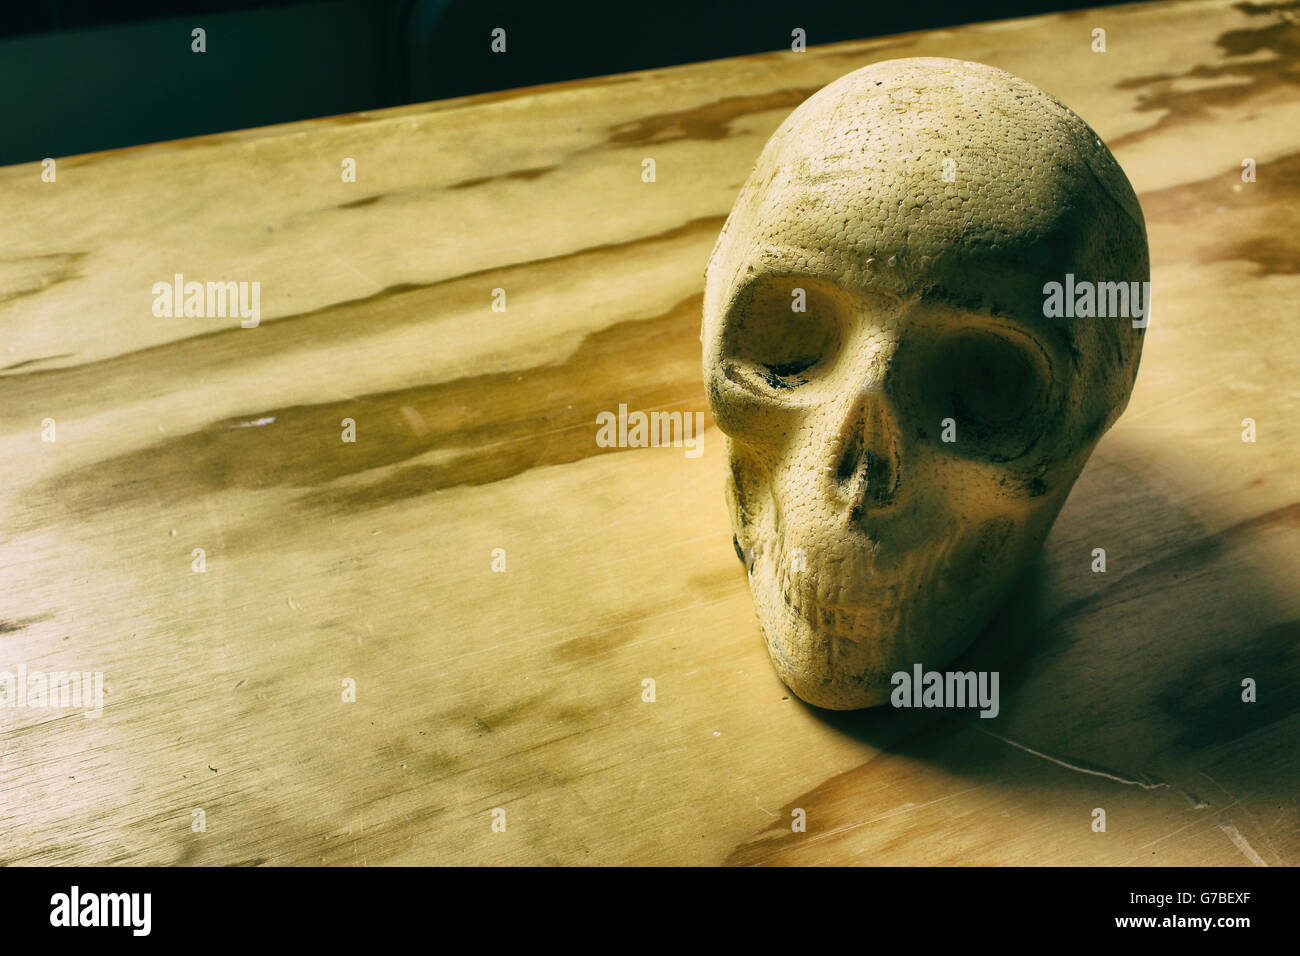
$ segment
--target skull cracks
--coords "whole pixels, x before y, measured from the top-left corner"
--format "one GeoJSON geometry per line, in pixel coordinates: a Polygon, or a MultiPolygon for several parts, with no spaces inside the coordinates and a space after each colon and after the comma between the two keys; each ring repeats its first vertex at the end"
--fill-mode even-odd
{"type": "Polygon", "coordinates": [[[952,59],[910,59],[877,63],[833,82],[797,108],[768,142],[731,211],[708,264],[702,334],[705,380],[711,411],[726,440],[730,468],[726,491],[738,552],[746,564],[757,617],[778,675],[805,702],[837,710],[886,702],[894,671],[943,667],[975,638],[1039,549],[1095,443],[1124,410],[1136,375],[1144,330],[1123,319],[1066,320],[1044,316],[1042,287],[1068,273],[1095,282],[1147,282],[1149,273],[1145,227],[1134,191],[1110,153],[1084,121],[1042,91],[998,69],[952,59]]]}

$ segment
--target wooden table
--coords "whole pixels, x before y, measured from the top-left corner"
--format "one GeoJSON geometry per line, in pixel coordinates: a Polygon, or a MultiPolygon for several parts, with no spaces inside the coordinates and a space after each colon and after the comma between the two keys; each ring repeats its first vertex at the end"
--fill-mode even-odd
{"type": "Polygon", "coordinates": [[[1300,653],[1297,303],[1300,299],[1300,4],[1199,1],[1037,17],[721,61],[59,159],[52,183],[37,163],[0,169],[0,259],[1,670],[102,672],[104,712],[33,706],[0,708],[0,861],[45,864],[859,863],[882,864],[1280,864],[1300,862],[1300,653]],[[1053,92],[1106,138],[1140,193],[1151,236],[1155,307],[1130,410],[1097,450],[1052,533],[1036,576],[971,654],[1002,667],[1001,716],[818,712],[791,698],[767,662],[724,510],[722,438],[707,417],[702,450],[598,448],[595,416],[618,408],[705,411],[698,340],[703,266],[738,188],[766,139],[794,106],[835,77],[879,59],[939,55],[993,63],[1053,92]],[[153,284],[185,281],[260,282],[260,325],[243,329],[236,317],[155,317],[153,284]],[[1242,159],[1256,160],[1257,182],[1242,183],[1242,159]],[[1257,702],[1240,700],[1245,677],[1257,680],[1257,702]],[[1090,571],[1096,547],[1107,550],[1107,572],[1090,571]]]}

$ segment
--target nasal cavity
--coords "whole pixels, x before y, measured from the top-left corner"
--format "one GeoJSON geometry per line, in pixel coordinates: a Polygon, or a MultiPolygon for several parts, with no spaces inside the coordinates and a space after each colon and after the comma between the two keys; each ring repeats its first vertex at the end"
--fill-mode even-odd
{"type": "Polygon", "coordinates": [[[878,455],[869,451],[864,454],[864,460],[867,478],[866,496],[874,505],[882,507],[892,501],[897,487],[897,477],[892,456],[886,454],[878,455]]]}
{"type": "Polygon", "coordinates": [[[847,440],[843,443],[842,454],[837,468],[836,477],[839,483],[846,485],[852,483],[859,473],[863,463],[864,449],[863,435],[864,431],[864,423],[860,421],[848,433],[847,440]]]}
{"type": "Polygon", "coordinates": [[[897,489],[896,465],[893,456],[882,445],[891,439],[886,434],[869,434],[868,429],[872,426],[859,420],[846,437],[836,471],[837,482],[848,492],[858,496],[854,506],[855,515],[859,516],[863,506],[883,507],[892,501],[897,489]]]}

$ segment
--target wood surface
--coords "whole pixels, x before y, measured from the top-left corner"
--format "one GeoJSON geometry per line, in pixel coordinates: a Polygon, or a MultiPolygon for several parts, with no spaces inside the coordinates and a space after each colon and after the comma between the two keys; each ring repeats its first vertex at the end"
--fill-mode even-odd
{"type": "Polygon", "coordinates": [[[103,672],[103,716],[50,708],[0,708],[0,861],[11,864],[1291,864],[1300,860],[1300,652],[1297,307],[1300,297],[1300,3],[1145,4],[979,25],[692,65],[59,159],[53,184],[36,163],[0,169],[0,518],[0,669],[103,672]],[[793,700],[768,665],[723,502],[723,444],[704,403],[698,337],[704,264],[739,187],[765,140],[794,106],[837,76],[880,59],[938,55],[992,63],[1047,89],[1086,119],[1110,145],[1139,192],[1150,232],[1154,305],[1134,399],[1076,484],[1033,576],[968,657],[1003,673],[1000,716],[892,710],[831,715],[793,700]],[[596,415],[619,407],[707,412],[702,452],[597,447],[596,415]],[[154,317],[152,285],[180,273],[188,280],[260,282],[262,322],[249,330],[230,318],[154,317]],[[1244,677],[1257,680],[1258,701],[1241,702],[1244,677]],[[1093,548],[1107,550],[1107,572],[1091,571],[1093,548]],[[1256,160],[1257,182],[1242,183],[1242,159],[1256,160]],[[342,182],[343,159],[356,159],[357,182],[342,182]],[[1107,53],[1091,50],[1096,27],[1107,30],[1107,53]],[[1107,831],[1092,832],[1093,809],[1106,809],[1107,831]],[[1242,419],[1256,421],[1257,442],[1242,441],[1242,419]],[[656,182],[642,182],[642,159],[655,159],[656,182]]]}

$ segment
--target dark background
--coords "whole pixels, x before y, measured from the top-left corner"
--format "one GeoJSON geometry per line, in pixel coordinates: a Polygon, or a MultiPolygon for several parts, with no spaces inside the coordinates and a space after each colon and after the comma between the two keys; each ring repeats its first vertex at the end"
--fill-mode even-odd
{"type": "Polygon", "coordinates": [[[861,2],[612,0],[602,3],[496,3],[477,0],[337,0],[289,3],[282,0],[137,0],[115,3],[91,0],[0,1],[0,165],[481,92],[789,48],[793,27],[806,29],[808,46],[970,22],[1105,5],[1105,0],[1002,0],[861,2]],[[499,26],[507,30],[507,54],[490,53],[490,31],[499,26]],[[206,29],[207,53],[191,53],[191,29],[206,29]]]}

